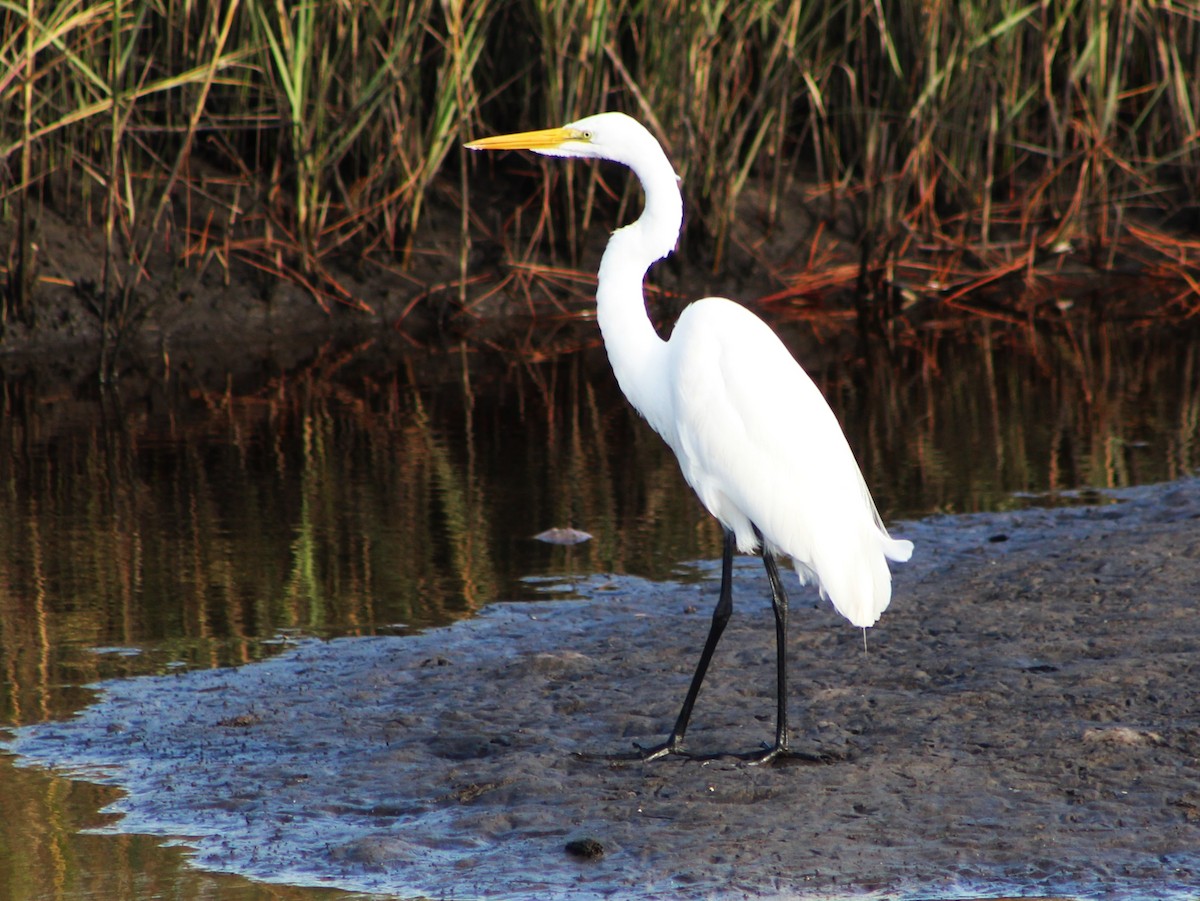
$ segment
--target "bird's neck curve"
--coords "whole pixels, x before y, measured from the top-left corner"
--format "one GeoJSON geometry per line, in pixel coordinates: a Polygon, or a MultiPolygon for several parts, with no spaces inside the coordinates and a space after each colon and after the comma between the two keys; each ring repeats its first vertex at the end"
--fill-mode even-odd
{"type": "Polygon", "coordinates": [[[657,334],[646,312],[643,284],[648,267],[674,250],[682,224],[682,200],[673,168],[661,150],[657,158],[642,162],[634,170],[645,191],[645,207],[639,219],[613,233],[599,266],[597,293],[597,317],[611,366],[623,392],[635,408],[661,433],[668,421],[660,379],[654,372],[665,364],[666,344],[657,334]]]}

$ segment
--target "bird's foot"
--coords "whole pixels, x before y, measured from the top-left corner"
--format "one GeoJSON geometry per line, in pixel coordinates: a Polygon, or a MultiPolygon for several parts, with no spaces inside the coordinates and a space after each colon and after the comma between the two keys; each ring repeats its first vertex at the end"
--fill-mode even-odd
{"type": "Polygon", "coordinates": [[[769,765],[779,759],[790,757],[791,753],[787,746],[778,744],[769,747],[764,744],[763,749],[738,756],[750,766],[762,766],[769,765]]]}
{"type": "Polygon", "coordinates": [[[765,742],[760,750],[737,755],[737,757],[751,766],[756,766],[787,763],[798,764],[831,764],[836,762],[850,759],[849,755],[838,755],[827,752],[813,752],[792,750],[787,744],[768,746],[765,742]]]}
{"type": "Polygon", "coordinates": [[[816,753],[792,750],[787,744],[763,745],[758,750],[742,753],[729,752],[706,754],[694,754],[684,749],[682,740],[673,735],[664,742],[650,747],[634,742],[635,751],[630,755],[613,755],[625,759],[639,759],[645,762],[657,760],[670,756],[676,756],[695,761],[708,762],[734,759],[739,760],[750,766],[781,764],[785,761],[800,764],[830,764],[842,758],[826,753],[816,753]]]}
{"type": "Polygon", "coordinates": [[[601,753],[575,752],[575,756],[582,759],[592,759],[605,760],[613,764],[622,764],[626,762],[641,762],[657,760],[670,756],[677,756],[687,759],[697,759],[693,755],[684,750],[682,740],[673,735],[667,741],[651,746],[644,746],[637,742],[633,742],[633,750],[627,752],[601,753]]]}
{"type": "Polygon", "coordinates": [[[683,748],[683,740],[673,733],[665,742],[651,746],[644,746],[634,741],[634,746],[643,761],[649,762],[673,755],[691,757],[683,748]]]}

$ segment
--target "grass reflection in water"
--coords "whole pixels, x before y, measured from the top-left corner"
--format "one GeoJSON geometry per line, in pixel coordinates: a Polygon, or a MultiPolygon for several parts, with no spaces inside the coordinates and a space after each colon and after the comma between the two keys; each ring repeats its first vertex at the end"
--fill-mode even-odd
{"type": "MultiPolygon", "coordinates": [[[[161,389],[136,405],[75,390],[48,394],[14,384],[4,386],[0,444],[0,721],[11,725],[65,716],[87,702],[86,684],[104,677],[245,662],[270,653],[280,636],[358,634],[432,625],[467,615],[489,601],[537,595],[528,575],[568,584],[572,575],[616,570],[664,578],[684,560],[717,556],[721,536],[682,482],[671,454],[622,401],[600,352],[582,353],[537,364],[456,352],[405,361],[392,370],[341,368],[335,379],[309,369],[243,392],[161,389]],[[595,539],[570,547],[541,544],[531,536],[554,526],[586,529],[595,539]]],[[[1070,502],[1063,492],[1172,479],[1196,468],[1200,407],[1195,340],[1181,330],[1062,322],[1051,327],[922,333],[890,351],[871,349],[866,366],[838,340],[783,328],[843,420],[885,517],[994,509],[1036,502],[1070,502]]],[[[0,768],[0,789],[21,811],[0,828],[0,856],[12,863],[17,897],[48,897],[65,884],[82,893],[96,869],[83,847],[100,839],[75,835],[104,790],[0,768]],[[39,863],[55,847],[61,867],[39,863]]],[[[146,873],[132,844],[123,879],[146,873]]]]}

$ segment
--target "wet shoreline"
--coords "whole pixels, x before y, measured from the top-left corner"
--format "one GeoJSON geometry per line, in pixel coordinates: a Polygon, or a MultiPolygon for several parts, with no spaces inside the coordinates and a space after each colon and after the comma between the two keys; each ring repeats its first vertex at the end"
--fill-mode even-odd
{"type": "MultiPolygon", "coordinates": [[[[476,619],[413,636],[306,642],[263,664],[106,683],[100,700],[73,720],[19,729],[10,748],[34,763],[123,786],[121,831],[190,836],[198,865],[264,880],[433,897],[695,898],[954,897],[970,892],[1164,898],[1191,893],[1200,875],[1200,713],[1194,700],[1199,664],[1200,480],[1118,491],[1103,505],[925,519],[892,529],[918,544],[913,563],[897,568],[894,604],[866,638],[794,584],[791,644],[793,746],[827,761],[750,768],[737,760],[618,760],[634,743],[660,741],[676,714],[715,601],[716,564],[697,563],[680,582],[653,583],[627,576],[590,577],[574,587],[586,600],[497,604],[476,619]],[[577,840],[594,842],[599,855],[579,858],[564,849],[577,840]]],[[[735,613],[696,709],[688,745],[696,752],[746,751],[772,736],[773,655],[769,605],[758,561],[740,559],[735,582],[735,613]]]]}

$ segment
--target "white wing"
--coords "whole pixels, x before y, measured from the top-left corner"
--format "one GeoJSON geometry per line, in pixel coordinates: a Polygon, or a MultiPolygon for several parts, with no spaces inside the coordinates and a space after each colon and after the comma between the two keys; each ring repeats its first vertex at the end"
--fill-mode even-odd
{"type": "Polygon", "coordinates": [[[758,545],[751,524],[759,529],[772,550],[790,556],[803,582],[815,579],[834,606],[856,626],[874,625],[890,600],[892,582],[886,559],[908,560],[912,543],[891,539],[883,527],[842,429],[821,393],[768,326],[750,312],[731,301],[709,298],[690,305],[682,314],[670,340],[667,378],[672,394],[674,434],[662,433],[677,454],[685,477],[709,511],[736,534],[739,547],[746,552],[758,545]]]}

